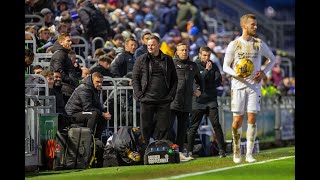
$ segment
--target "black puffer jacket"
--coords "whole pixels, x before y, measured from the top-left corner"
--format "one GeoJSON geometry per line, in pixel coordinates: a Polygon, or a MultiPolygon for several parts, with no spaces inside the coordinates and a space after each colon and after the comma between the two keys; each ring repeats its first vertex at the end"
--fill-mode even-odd
{"type": "MultiPolygon", "coordinates": [[[[148,85],[150,81],[150,77],[152,73],[152,65],[151,54],[147,53],[143,54],[143,55],[139,56],[134,65],[132,75],[132,84],[134,92],[134,98],[139,101],[144,95],[147,90],[148,85]]],[[[162,100],[161,103],[167,103],[172,102],[175,96],[177,85],[178,80],[177,79],[177,74],[175,68],[175,66],[171,57],[165,54],[160,50],[159,52],[161,57],[161,63],[165,70],[164,72],[165,76],[165,83],[169,93],[168,92],[167,98],[162,100]]]]}
{"type": "Polygon", "coordinates": [[[81,112],[91,112],[96,111],[102,118],[102,112],[104,112],[103,105],[101,104],[100,97],[100,93],[94,86],[92,80],[92,74],[90,74],[90,75],[83,79],[82,84],[77,87],[72,94],[67,103],[65,107],[66,113],[70,116],[76,113],[81,112]]]}
{"type": "Polygon", "coordinates": [[[72,61],[71,60],[68,56],[69,50],[65,48],[56,41],[53,46],[52,49],[53,54],[51,59],[50,62],[50,70],[54,72],[54,71],[58,71],[61,73],[62,85],[63,83],[62,89],[62,93],[70,96],[73,91],[78,85],[80,83],[78,83],[81,77],[77,74],[75,67],[72,65],[72,61]]]}
{"type": "Polygon", "coordinates": [[[194,90],[193,91],[193,86],[195,79],[197,84],[200,86],[200,90],[202,93],[202,85],[203,87],[200,77],[200,72],[198,68],[196,63],[189,60],[181,60],[176,54],[173,60],[174,60],[174,62],[176,69],[178,80],[176,95],[174,101],[172,102],[170,107],[171,109],[186,112],[191,112],[192,108],[192,98],[194,90]]]}
{"type": "Polygon", "coordinates": [[[195,103],[193,105],[194,107],[192,108],[197,109],[197,104],[209,104],[213,102],[214,102],[215,106],[217,106],[217,92],[216,88],[221,85],[222,79],[219,69],[216,64],[212,62],[212,69],[209,71],[208,72],[205,68],[205,64],[202,64],[199,58],[197,58],[194,62],[196,63],[200,71],[201,77],[202,80],[204,85],[203,88],[203,92],[199,97],[193,98],[195,99],[195,103]]]}

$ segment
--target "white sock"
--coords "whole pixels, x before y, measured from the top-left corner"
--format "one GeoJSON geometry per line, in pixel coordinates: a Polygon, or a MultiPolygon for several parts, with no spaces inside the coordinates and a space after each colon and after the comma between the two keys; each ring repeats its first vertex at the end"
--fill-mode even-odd
{"type": "Polygon", "coordinates": [[[233,142],[234,147],[236,147],[239,151],[240,149],[240,141],[242,133],[242,127],[241,127],[237,129],[236,128],[232,128],[232,132],[233,142]]]}
{"type": "Polygon", "coordinates": [[[248,156],[252,155],[252,152],[254,147],[254,143],[256,135],[256,124],[247,124],[247,130],[246,137],[247,141],[246,146],[247,147],[246,154],[248,156]]]}

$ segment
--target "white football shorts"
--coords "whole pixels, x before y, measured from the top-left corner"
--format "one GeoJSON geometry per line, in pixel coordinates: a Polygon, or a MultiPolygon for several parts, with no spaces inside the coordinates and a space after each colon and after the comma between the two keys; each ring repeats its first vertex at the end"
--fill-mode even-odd
{"type": "Polygon", "coordinates": [[[260,112],[261,94],[261,89],[255,90],[252,89],[248,87],[244,87],[246,88],[236,89],[231,89],[231,111],[235,113],[242,114],[244,114],[244,112],[248,112],[257,113],[259,110],[260,112]]]}

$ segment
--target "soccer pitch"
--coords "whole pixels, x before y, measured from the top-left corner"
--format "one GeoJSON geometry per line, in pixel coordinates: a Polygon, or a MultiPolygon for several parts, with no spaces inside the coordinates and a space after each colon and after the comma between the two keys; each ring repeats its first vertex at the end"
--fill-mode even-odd
{"type": "Polygon", "coordinates": [[[32,174],[27,174],[25,179],[47,179],[45,180],[56,179],[94,180],[115,179],[123,180],[134,179],[212,179],[224,179],[231,180],[235,179],[256,180],[270,179],[275,180],[291,180],[295,179],[295,147],[287,147],[283,148],[271,149],[262,151],[254,156],[258,161],[255,163],[250,163],[242,162],[238,164],[233,163],[231,154],[225,158],[211,157],[202,157],[188,162],[177,164],[151,165],[129,166],[112,167],[81,170],[49,171],[45,171],[32,174]]]}

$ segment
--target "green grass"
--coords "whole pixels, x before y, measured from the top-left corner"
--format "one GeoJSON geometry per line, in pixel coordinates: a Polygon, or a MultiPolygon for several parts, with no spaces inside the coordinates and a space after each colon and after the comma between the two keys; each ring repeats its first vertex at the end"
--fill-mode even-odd
{"type": "MultiPolygon", "coordinates": [[[[36,173],[26,174],[26,179],[44,179],[49,180],[54,179],[86,180],[91,179],[95,180],[116,179],[122,180],[129,179],[148,179],[173,176],[195,172],[199,172],[227,167],[235,166],[232,160],[232,156],[230,154],[227,158],[209,157],[203,157],[189,162],[177,164],[151,165],[129,166],[102,168],[83,170],[48,171],[43,171],[36,173]]],[[[280,180],[285,179],[294,179],[294,169],[295,165],[294,158],[285,159],[269,162],[262,164],[255,164],[243,167],[235,168],[229,170],[210,173],[198,176],[192,176],[184,179],[226,179],[230,180],[235,179],[244,179],[248,180],[253,179],[257,180],[264,179],[280,180]]],[[[283,148],[271,149],[262,151],[254,156],[259,162],[266,160],[274,159],[287,156],[295,156],[295,147],[287,147],[283,148]]],[[[246,164],[245,161],[239,164],[246,164]]]]}

